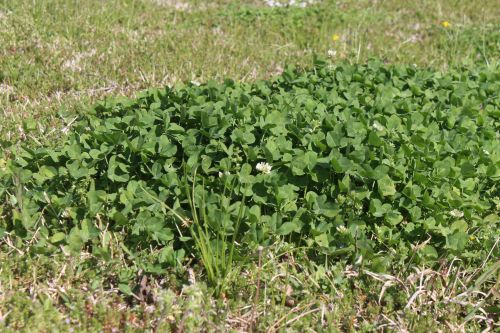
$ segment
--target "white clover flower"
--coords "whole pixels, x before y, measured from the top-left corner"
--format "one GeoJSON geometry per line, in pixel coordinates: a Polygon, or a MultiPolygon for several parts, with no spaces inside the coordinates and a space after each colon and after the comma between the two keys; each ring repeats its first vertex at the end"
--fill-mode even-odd
{"type": "Polygon", "coordinates": [[[330,57],[335,57],[337,53],[337,51],[332,49],[330,49],[327,51],[327,55],[330,57]]]}
{"type": "Polygon", "coordinates": [[[255,168],[264,174],[270,174],[272,167],[271,165],[266,162],[261,162],[257,163],[257,164],[255,168]]]}
{"type": "Polygon", "coordinates": [[[383,131],[384,129],[384,127],[380,124],[378,122],[374,122],[372,126],[375,130],[379,131],[383,131]]]}
{"type": "Polygon", "coordinates": [[[222,178],[224,176],[229,176],[230,174],[230,172],[229,171],[221,172],[219,170],[218,174],[219,178],[222,178]]]}
{"type": "Polygon", "coordinates": [[[342,234],[348,233],[348,229],[343,225],[339,225],[341,226],[336,227],[337,232],[341,233],[342,234]]]}
{"type": "Polygon", "coordinates": [[[449,214],[454,217],[459,218],[463,217],[464,215],[465,214],[461,211],[457,209],[451,210],[449,214]]]}

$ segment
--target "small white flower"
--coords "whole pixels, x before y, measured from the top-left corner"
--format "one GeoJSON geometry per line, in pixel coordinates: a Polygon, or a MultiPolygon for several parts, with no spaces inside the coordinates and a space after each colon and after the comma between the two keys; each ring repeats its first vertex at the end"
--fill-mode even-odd
{"type": "Polygon", "coordinates": [[[201,84],[199,81],[193,80],[192,79],[191,83],[196,86],[200,86],[201,84]]]}
{"type": "Polygon", "coordinates": [[[337,51],[335,50],[330,49],[327,51],[327,55],[330,57],[335,57],[337,53],[337,51]]]}
{"type": "Polygon", "coordinates": [[[258,162],[256,166],[256,170],[257,170],[263,173],[264,174],[270,174],[272,168],[271,165],[266,162],[258,162]]]}
{"type": "Polygon", "coordinates": [[[457,209],[453,209],[455,210],[450,211],[450,215],[457,218],[460,218],[464,216],[464,213],[461,211],[457,209]]]}
{"type": "Polygon", "coordinates": [[[374,122],[372,126],[372,127],[378,131],[383,131],[384,129],[384,127],[380,124],[378,122],[374,122]]]}
{"type": "Polygon", "coordinates": [[[218,174],[219,178],[222,178],[224,176],[229,176],[230,174],[230,172],[229,171],[221,172],[219,170],[218,174]]]}
{"type": "Polygon", "coordinates": [[[348,232],[348,229],[343,225],[341,225],[336,228],[337,232],[342,233],[340,234],[344,234],[348,232]]]}
{"type": "Polygon", "coordinates": [[[483,149],[483,151],[486,155],[490,155],[490,153],[485,149],[483,149]]]}

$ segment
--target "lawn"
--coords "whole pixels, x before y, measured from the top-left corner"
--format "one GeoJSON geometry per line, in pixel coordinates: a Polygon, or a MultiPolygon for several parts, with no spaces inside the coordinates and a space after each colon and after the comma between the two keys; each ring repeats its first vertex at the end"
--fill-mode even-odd
{"type": "Polygon", "coordinates": [[[499,225],[500,133],[500,8],[495,1],[293,1],[291,6],[278,1],[70,0],[30,1],[0,1],[0,214],[0,329],[7,332],[166,332],[225,331],[284,332],[349,331],[448,332],[498,330],[499,225]]]}

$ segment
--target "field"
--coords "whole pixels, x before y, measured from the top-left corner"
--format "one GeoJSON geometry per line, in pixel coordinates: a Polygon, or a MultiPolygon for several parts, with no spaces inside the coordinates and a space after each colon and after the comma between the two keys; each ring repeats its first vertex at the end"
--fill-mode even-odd
{"type": "Polygon", "coordinates": [[[191,332],[202,331],[305,332],[384,331],[409,332],[473,332],[498,330],[500,209],[500,8],[495,1],[288,1],[256,1],[92,0],[0,1],[0,293],[0,330],[7,332],[191,332]]]}

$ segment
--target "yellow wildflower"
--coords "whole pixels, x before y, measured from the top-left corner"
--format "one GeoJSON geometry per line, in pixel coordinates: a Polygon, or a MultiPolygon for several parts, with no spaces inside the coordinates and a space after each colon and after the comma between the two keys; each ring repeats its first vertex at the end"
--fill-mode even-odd
{"type": "Polygon", "coordinates": [[[444,21],[440,24],[445,28],[446,28],[450,27],[450,23],[448,21],[444,21]]]}
{"type": "Polygon", "coordinates": [[[339,41],[340,40],[340,36],[337,34],[333,34],[332,37],[332,41],[335,42],[339,41]]]}

